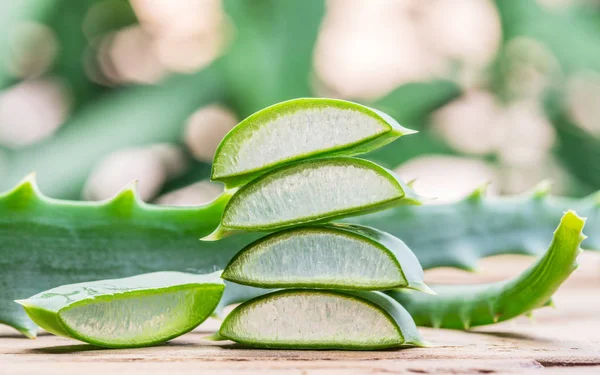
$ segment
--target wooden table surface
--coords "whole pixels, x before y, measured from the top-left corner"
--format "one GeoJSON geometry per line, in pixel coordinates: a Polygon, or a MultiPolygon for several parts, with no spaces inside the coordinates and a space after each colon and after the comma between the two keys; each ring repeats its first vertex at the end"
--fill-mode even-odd
{"type": "MultiPolygon", "coordinates": [[[[328,351],[260,350],[248,349],[230,342],[213,343],[202,339],[218,327],[218,321],[208,321],[197,330],[163,345],[149,348],[120,350],[101,349],[71,340],[43,333],[35,340],[26,339],[6,327],[0,326],[0,374],[72,374],[85,375],[118,373],[129,374],[159,374],[163,373],[216,374],[238,372],[244,374],[338,374],[342,373],[395,374],[554,374],[600,374],[600,254],[584,253],[580,259],[581,266],[558,292],[555,299],[557,308],[545,308],[535,312],[533,321],[525,317],[467,332],[444,330],[422,329],[423,336],[435,347],[370,352],[328,351]]],[[[485,260],[479,273],[474,275],[452,270],[435,270],[427,274],[427,281],[441,281],[453,283],[497,280],[512,276],[531,262],[530,258],[512,256],[485,260]]]]}

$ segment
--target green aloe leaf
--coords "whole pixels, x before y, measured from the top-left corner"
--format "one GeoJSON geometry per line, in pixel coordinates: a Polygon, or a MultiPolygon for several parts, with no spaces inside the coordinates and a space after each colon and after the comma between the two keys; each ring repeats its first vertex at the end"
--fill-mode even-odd
{"type": "Polygon", "coordinates": [[[259,0],[250,2],[242,0],[226,0],[223,5],[225,11],[231,19],[235,33],[235,39],[223,57],[222,66],[232,105],[242,118],[270,105],[294,98],[311,96],[311,77],[313,68],[313,51],[317,38],[321,22],[325,12],[325,2],[321,0],[287,1],[269,0],[259,0]]]}
{"type": "Polygon", "coordinates": [[[470,271],[477,269],[477,262],[480,258],[501,254],[542,255],[547,249],[549,239],[553,237],[553,232],[565,211],[570,209],[587,218],[586,227],[590,237],[583,244],[583,249],[600,250],[600,192],[581,199],[550,196],[547,185],[541,184],[533,192],[517,196],[485,198],[485,185],[477,189],[465,199],[455,202],[440,205],[402,206],[364,216],[348,218],[347,221],[373,227],[400,238],[412,249],[424,269],[439,267],[454,267],[470,271]]]}
{"type": "Polygon", "coordinates": [[[386,113],[404,126],[418,130],[420,134],[409,138],[401,138],[396,141],[374,150],[365,155],[364,158],[375,162],[387,168],[394,168],[414,157],[426,154],[457,154],[441,138],[431,134],[428,127],[429,117],[433,112],[459,97],[462,93],[461,89],[456,83],[446,80],[433,80],[429,81],[408,83],[400,86],[385,96],[368,105],[386,113]]]}
{"type": "Polygon", "coordinates": [[[505,42],[518,37],[526,37],[538,40],[551,50],[565,71],[569,72],[584,69],[597,69],[600,63],[600,46],[597,41],[598,36],[598,13],[594,5],[585,3],[573,4],[558,11],[553,11],[543,7],[538,1],[525,1],[511,2],[495,0],[503,28],[503,38],[505,42]]]}
{"type": "Polygon", "coordinates": [[[255,347],[268,348],[373,350],[406,346],[425,346],[410,315],[397,303],[390,298],[377,292],[343,292],[337,291],[292,289],[274,292],[251,300],[239,306],[228,315],[222,324],[218,338],[227,339],[255,347]]]}
{"type": "Polygon", "coordinates": [[[15,79],[11,75],[8,69],[8,65],[13,53],[14,48],[11,42],[17,28],[19,26],[26,21],[33,22],[47,21],[49,15],[57,4],[57,1],[39,0],[30,0],[28,1],[6,1],[0,2],[0,89],[4,88],[15,79]]]}
{"type": "MultiPolygon", "coordinates": [[[[217,226],[228,198],[224,197],[206,206],[194,207],[163,207],[140,202],[131,188],[125,190],[111,201],[91,203],[50,199],[41,195],[30,178],[9,192],[0,195],[0,313],[0,321],[30,336],[35,336],[36,326],[13,300],[61,285],[100,279],[116,278],[164,270],[189,271],[205,273],[224,268],[240,249],[259,238],[259,234],[248,234],[229,237],[217,242],[203,242],[196,240],[212,232],[217,226]]],[[[445,266],[475,269],[479,258],[505,253],[542,254],[564,211],[570,208],[587,217],[586,230],[591,236],[581,245],[586,249],[600,249],[600,194],[581,199],[547,196],[541,191],[533,195],[485,199],[479,189],[466,200],[438,205],[401,206],[377,213],[350,219],[356,222],[383,230],[403,240],[412,249],[424,269],[445,266]]],[[[233,284],[226,288],[222,304],[244,301],[265,291],[233,284]]]]}
{"type": "Polygon", "coordinates": [[[433,287],[439,295],[433,297],[408,291],[389,291],[390,295],[407,309],[418,325],[446,328],[462,329],[504,321],[532,311],[538,308],[552,304],[551,297],[559,287],[577,267],[576,259],[581,251],[579,247],[585,237],[582,232],[585,221],[572,211],[568,211],[562,218],[547,252],[534,264],[516,278],[506,281],[486,284],[466,285],[452,285],[433,287]]]}
{"type": "Polygon", "coordinates": [[[62,127],[56,135],[40,143],[23,148],[15,152],[5,152],[6,169],[0,173],[0,189],[9,189],[30,172],[36,171],[39,184],[51,197],[78,199],[83,185],[88,175],[99,159],[113,151],[128,147],[158,142],[180,142],[186,118],[201,106],[223,100],[222,77],[216,67],[212,66],[192,76],[175,76],[159,86],[135,87],[103,98],[81,109],[62,127]],[[118,137],[115,137],[115,129],[118,129],[118,137]]]}
{"type": "Polygon", "coordinates": [[[334,224],[326,226],[299,227],[278,232],[260,239],[248,245],[235,256],[224,270],[222,278],[240,284],[268,288],[296,288],[362,290],[384,290],[404,287],[422,291],[429,292],[429,288],[423,283],[423,271],[417,259],[410,249],[400,240],[386,233],[367,227],[355,225],[334,224]]]}
{"type": "Polygon", "coordinates": [[[421,82],[412,82],[401,85],[383,97],[369,104],[370,107],[375,108],[386,113],[401,123],[405,123],[420,129],[424,126],[423,122],[432,112],[441,107],[456,99],[462,94],[462,90],[457,83],[447,80],[433,80],[421,82]]]}
{"type": "Polygon", "coordinates": [[[214,156],[211,179],[225,183],[227,187],[239,186],[270,170],[297,160],[316,157],[340,155],[351,156],[371,151],[393,141],[403,135],[414,133],[414,131],[402,127],[394,119],[383,113],[355,103],[334,99],[306,98],[282,102],[259,111],[244,120],[228,133],[220,144],[214,156]]]}
{"type": "Polygon", "coordinates": [[[596,189],[600,188],[600,137],[585,130],[581,127],[577,125],[570,115],[567,102],[566,103],[567,94],[564,90],[556,89],[546,95],[544,106],[545,111],[556,130],[558,141],[554,151],[561,161],[577,179],[585,184],[585,188],[592,189],[596,189]]]}
{"type": "Polygon", "coordinates": [[[317,223],[383,209],[400,204],[420,204],[409,188],[390,171],[366,160],[342,157],[331,158],[303,161],[274,170],[252,181],[235,192],[233,196],[225,208],[220,226],[204,240],[217,240],[238,230],[253,231],[271,231],[308,223],[317,223]]]}
{"type": "Polygon", "coordinates": [[[50,74],[59,76],[65,80],[71,91],[73,102],[77,108],[93,99],[103,92],[108,91],[106,87],[90,80],[86,65],[82,58],[97,46],[89,43],[91,39],[104,36],[109,32],[137,23],[137,19],[129,1],[119,0],[82,0],[74,3],[67,0],[53,0],[45,2],[55,3],[50,15],[48,24],[56,34],[60,47],[60,52],[50,74]],[[103,18],[90,21],[90,13],[101,10],[107,15],[103,18]]]}
{"type": "Polygon", "coordinates": [[[29,317],[42,328],[54,334],[69,337],[100,346],[118,348],[148,346],[166,341],[190,331],[208,318],[214,311],[223,293],[224,285],[219,272],[207,275],[199,275],[176,272],[157,272],[127,278],[89,282],[61,286],[42,292],[24,300],[15,301],[23,306],[29,317]]]}

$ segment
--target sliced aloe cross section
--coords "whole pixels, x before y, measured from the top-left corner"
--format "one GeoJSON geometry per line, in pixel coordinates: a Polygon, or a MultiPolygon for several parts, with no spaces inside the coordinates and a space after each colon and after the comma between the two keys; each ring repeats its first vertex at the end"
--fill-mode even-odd
{"type": "Polygon", "coordinates": [[[404,287],[429,292],[429,288],[423,283],[423,270],[416,257],[404,242],[395,237],[372,228],[356,225],[334,224],[335,225],[298,227],[278,232],[262,238],[248,245],[233,258],[223,272],[224,279],[240,284],[268,288],[298,288],[360,290],[386,290],[404,287]]]}
{"type": "Polygon", "coordinates": [[[269,348],[373,350],[406,346],[425,346],[411,317],[401,305],[389,297],[378,292],[347,292],[323,290],[289,289],[275,292],[252,299],[235,308],[224,320],[217,338],[230,340],[255,347],[269,348]]]}
{"type": "Polygon", "coordinates": [[[225,207],[220,226],[204,240],[217,240],[236,230],[253,231],[272,231],[308,223],[326,222],[334,219],[376,211],[400,204],[419,204],[418,199],[409,187],[388,170],[372,162],[360,159],[344,157],[338,157],[299,162],[272,171],[252,181],[238,190],[225,207]]]}
{"type": "Polygon", "coordinates": [[[64,285],[16,302],[22,305],[29,316],[37,325],[54,334],[76,339],[103,347],[137,347],[157,344],[181,335],[195,328],[212,314],[219,302],[224,290],[224,284],[220,277],[220,271],[212,274],[200,275],[177,272],[157,272],[125,278],[64,285]]]}
{"type": "Polygon", "coordinates": [[[225,136],[215,153],[211,179],[224,182],[229,187],[238,186],[277,166],[305,158],[339,155],[351,156],[377,149],[403,135],[414,133],[416,131],[404,128],[389,116],[381,112],[355,103],[334,99],[312,98],[302,98],[279,103],[262,110],[250,116],[241,122],[225,136]]]}

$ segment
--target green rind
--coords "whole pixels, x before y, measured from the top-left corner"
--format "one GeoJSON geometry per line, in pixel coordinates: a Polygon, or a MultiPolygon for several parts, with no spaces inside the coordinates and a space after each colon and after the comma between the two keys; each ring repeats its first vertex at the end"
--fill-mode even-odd
{"type": "Polygon", "coordinates": [[[392,291],[388,294],[402,304],[410,313],[417,325],[441,328],[464,329],[508,320],[549,304],[554,293],[559,287],[577,267],[576,259],[581,250],[579,246],[585,238],[582,232],[585,221],[572,211],[568,211],[563,217],[547,252],[534,264],[516,278],[506,281],[486,284],[466,285],[449,285],[436,287],[437,297],[402,291],[392,291]]]}
{"type": "Polygon", "coordinates": [[[337,99],[319,98],[298,98],[278,103],[261,110],[248,117],[231,130],[223,139],[216,150],[211,171],[211,180],[224,182],[227,188],[232,188],[242,185],[271,170],[287,165],[296,161],[320,157],[341,156],[353,156],[374,150],[387,144],[404,135],[415,133],[415,131],[403,127],[389,116],[377,110],[355,103],[337,99]],[[267,122],[282,116],[307,109],[314,109],[317,108],[334,108],[357,111],[376,119],[386,130],[380,133],[352,142],[321,150],[315,150],[311,152],[298,154],[285,159],[275,160],[261,167],[235,173],[217,172],[215,166],[220,164],[228,144],[232,142],[236,143],[241,141],[235,138],[246,137],[244,133],[253,128],[258,128],[267,122]]]}
{"type": "Polygon", "coordinates": [[[104,347],[135,347],[153,345],[173,338],[190,331],[208,318],[218,305],[225,287],[219,272],[206,275],[185,274],[178,272],[158,272],[120,279],[94,281],[60,286],[37,294],[25,300],[15,301],[23,306],[29,317],[42,328],[54,334],[77,339],[89,343],[104,347]],[[160,295],[188,290],[197,294],[192,298],[195,308],[191,309],[197,313],[193,320],[191,317],[187,326],[169,335],[143,340],[143,338],[131,343],[118,343],[98,340],[97,338],[80,333],[76,327],[71,327],[63,317],[66,312],[78,307],[97,304],[109,303],[119,300],[155,295],[160,295]]]}
{"type": "MultiPolygon", "coordinates": [[[[266,173],[237,190],[224,209],[222,220],[216,230],[210,235],[203,238],[203,240],[212,241],[220,239],[239,231],[272,231],[284,229],[300,225],[323,223],[355,215],[359,215],[382,210],[395,206],[405,204],[417,205],[421,203],[413,190],[390,171],[372,162],[361,159],[345,157],[336,157],[334,158],[325,158],[298,162],[266,173]],[[260,189],[260,185],[300,170],[317,166],[340,165],[352,165],[360,168],[369,169],[375,172],[380,176],[395,185],[398,190],[398,197],[361,206],[350,207],[310,217],[306,217],[269,224],[253,226],[244,226],[228,224],[228,219],[229,212],[239,201],[244,199],[247,191],[260,189]]],[[[347,194],[353,194],[350,190],[347,194]]]]}
{"type": "MultiPolygon", "coordinates": [[[[28,317],[40,327],[48,332],[52,333],[52,334],[64,337],[70,337],[70,334],[65,329],[65,328],[58,318],[57,312],[53,311],[33,305],[29,305],[26,300],[16,300],[16,302],[23,306],[24,310],[28,317]]],[[[33,336],[29,338],[35,338],[35,334],[33,336]]]]}
{"type": "Polygon", "coordinates": [[[373,350],[395,348],[410,346],[426,346],[421,338],[414,323],[406,311],[392,299],[378,292],[349,292],[326,290],[286,289],[260,296],[248,301],[235,308],[224,320],[218,334],[211,339],[215,340],[228,339],[248,346],[271,349],[275,348],[305,350],[335,349],[346,350],[373,350]],[[228,331],[232,321],[237,318],[243,309],[251,308],[254,303],[277,296],[297,293],[316,294],[322,294],[353,299],[357,302],[366,304],[380,311],[396,328],[399,336],[399,342],[394,344],[364,345],[349,342],[342,344],[308,344],[299,342],[281,343],[262,343],[258,341],[241,340],[232,332],[228,331]]]}
{"type": "MultiPolygon", "coordinates": [[[[281,288],[339,289],[344,290],[365,290],[370,291],[400,288],[408,288],[426,292],[430,291],[423,281],[424,276],[422,268],[414,254],[401,240],[372,228],[357,225],[337,224],[321,226],[296,227],[266,236],[250,244],[235,255],[223,271],[222,278],[235,283],[255,287],[276,289],[281,288]],[[250,277],[242,278],[233,269],[243,267],[243,263],[249,254],[266,242],[282,240],[289,237],[304,234],[308,236],[312,233],[323,234],[342,235],[355,241],[367,243],[371,246],[380,250],[398,270],[399,279],[395,280],[364,282],[360,283],[356,280],[341,280],[336,283],[323,283],[313,280],[304,282],[258,281],[250,277]]],[[[297,251],[301,249],[290,249],[286,252],[297,251]]],[[[348,262],[356,262],[356,259],[347,259],[348,262]]],[[[337,250],[343,256],[343,250],[337,250]]]]}
{"type": "MultiPolygon", "coordinates": [[[[0,307],[0,322],[13,327],[29,337],[35,337],[36,327],[20,307],[13,300],[61,285],[97,279],[109,279],[168,269],[204,273],[223,268],[240,249],[258,238],[259,233],[228,237],[218,242],[199,242],[197,238],[207,235],[218,225],[226,197],[205,206],[193,207],[162,207],[143,203],[136,198],[133,189],[127,188],[111,202],[78,202],[50,199],[41,195],[30,178],[11,191],[0,196],[0,307]]],[[[600,193],[581,199],[554,197],[542,194],[486,199],[480,191],[476,196],[456,202],[436,205],[394,207],[389,210],[348,220],[377,228],[402,239],[414,252],[424,269],[449,266],[473,270],[480,258],[507,253],[538,255],[543,253],[564,211],[570,208],[587,217],[586,231],[591,237],[581,244],[584,249],[600,250],[600,193]]],[[[220,306],[229,301],[241,302],[258,294],[258,289],[228,284],[220,306]]]]}

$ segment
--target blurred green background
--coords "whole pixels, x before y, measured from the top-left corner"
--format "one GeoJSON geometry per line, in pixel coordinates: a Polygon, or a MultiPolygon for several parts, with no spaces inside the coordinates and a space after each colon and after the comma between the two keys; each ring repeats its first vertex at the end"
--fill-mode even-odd
{"type": "Polygon", "coordinates": [[[439,197],[438,202],[459,198],[482,182],[491,181],[492,194],[515,194],[526,190],[544,178],[552,180],[554,193],[580,196],[600,188],[600,0],[212,0],[22,0],[0,2],[0,191],[8,190],[34,170],[42,191],[50,197],[95,200],[106,199],[137,178],[142,199],[165,204],[201,204],[215,197],[223,187],[207,181],[213,152],[223,135],[241,119],[270,104],[297,97],[316,96],[344,98],[380,108],[419,133],[365,156],[397,171],[406,180],[417,179],[416,188],[421,194],[439,197]]]}

